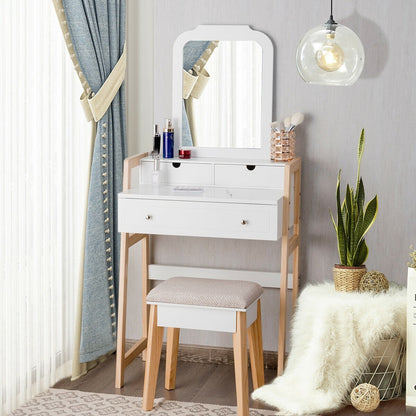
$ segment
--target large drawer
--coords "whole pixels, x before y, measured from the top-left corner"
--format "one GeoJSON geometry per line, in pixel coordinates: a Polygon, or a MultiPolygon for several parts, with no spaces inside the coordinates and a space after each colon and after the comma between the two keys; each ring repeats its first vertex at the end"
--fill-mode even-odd
{"type": "Polygon", "coordinates": [[[119,210],[118,227],[120,232],[208,237],[265,240],[278,240],[280,236],[281,225],[279,222],[278,205],[268,205],[232,203],[198,202],[128,198],[119,198],[119,210]]]}
{"type": "Polygon", "coordinates": [[[262,188],[276,188],[283,189],[284,179],[284,165],[273,165],[269,166],[259,165],[223,164],[216,164],[214,170],[214,182],[215,186],[262,188]]]}

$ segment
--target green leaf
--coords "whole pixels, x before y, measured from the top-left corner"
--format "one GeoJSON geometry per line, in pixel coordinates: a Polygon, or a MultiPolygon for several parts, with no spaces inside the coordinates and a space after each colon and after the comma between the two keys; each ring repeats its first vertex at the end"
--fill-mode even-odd
{"type": "Polygon", "coordinates": [[[353,253],[355,249],[354,242],[355,222],[356,224],[357,208],[355,202],[354,195],[354,191],[351,187],[349,192],[347,196],[350,200],[349,206],[350,204],[349,220],[347,236],[349,243],[349,253],[353,253]]]}
{"type": "Polygon", "coordinates": [[[362,239],[359,244],[355,253],[354,252],[353,260],[351,265],[354,266],[358,266],[362,265],[366,261],[368,254],[368,248],[366,244],[365,239],[362,239]]]}
{"type": "Polygon", "coordinates": [[[360,230],[359,231],[359,237],[361,240],[368,231],[374,222],[376,218],[378,210],[378,201],[377,194],[366,206],[364,214],[363,222],[360,230]]]}
{"type": "Polygon", "coordinates": [[[348,212],[351,213],[352,211],[352,205],[353,201],[351,195],[351,190],[349,184],[347,184],[346,187],[346,198],[345,196],[346,205],[348,212]]]}
{"type": "Polygon", "coordinates": [[[356,188],[357,190],[359,186],[360,170],[361,162],[364,149],[365,139],[364,127],[361,132],[358,148],[358,158],[357,175],[356,184],[356,188]]]}
{"type": "Polygon", "coordinates": [[[356,193],[356,201],[359,211],[362,211],[364,206],[365,196],[365,194],[363,182],[362,178],[360,178],[358,187],[356,193]]]}
{"type": "Polygon", "coordinates": [[[336,193],[337,205],[337,213],[338,217],[337,228],[337,236],[338,248],[341,264],[346,264],[347,259],[346,252],[346,240],[342,211],[340,199],[340,179],[341,169],[338,174],[336,193]]]}
{"type": "Polygon", "coordinates": [[[329,210],[331,219],[336,233],[337,233],[337,227],[332,213],[331,210],[329,210]]]}
{"type": "Polygon", "coordinates": [[[359,214],[355,225],[354,234],[354,243],[353,241],[354,248],[354,252],[355,252],[359,242],[361,238],[362,237],[361,232],[363,226],[364,216],[364,211],[360,209],[359,214]]]}
{"type": "Polygon", "coordinates": [[[344,225],[344,229],[346,229],[346,225],[348,224],[349,219],[349,215],[348,210],[346,204],[346,199],[344,199],[342,203],[341,209],[342,219],[344,225]]]}

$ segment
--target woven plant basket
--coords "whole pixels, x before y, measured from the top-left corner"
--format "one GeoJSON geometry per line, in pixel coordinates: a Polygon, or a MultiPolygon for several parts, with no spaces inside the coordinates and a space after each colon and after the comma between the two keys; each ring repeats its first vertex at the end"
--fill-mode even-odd
{"type": "Polygon", "coordinates": [[[333,275],[335,286],[335,291],[350,292],[358,291],[360,281],[361,277],[365,274],[367,270],[365,265],[355,267],[336,264],[333,269],[333,275]]]}

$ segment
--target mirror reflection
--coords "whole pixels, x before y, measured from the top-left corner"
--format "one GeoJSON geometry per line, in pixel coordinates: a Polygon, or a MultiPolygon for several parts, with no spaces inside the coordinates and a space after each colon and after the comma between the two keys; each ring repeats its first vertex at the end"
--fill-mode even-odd
{"type": "Polygon", "coordinates": [[[262,47],[255,41],[243,40],[223,41],[190,41],[185,44],[183,50],[183,89],[182,134],[182,146],[214,147],[225,148],[261,148],[262,56],[262,47]]]}

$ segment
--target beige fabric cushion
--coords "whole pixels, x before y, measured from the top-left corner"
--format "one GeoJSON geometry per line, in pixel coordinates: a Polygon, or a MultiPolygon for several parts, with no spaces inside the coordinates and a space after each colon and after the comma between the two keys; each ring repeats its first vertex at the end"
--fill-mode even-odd
{"type": "Polygon", "coordinates": [[[147,297],[147,302],[154,303],[165,303],[217,307],[228,308],[245,309],[263,294],[263,288],[258,284],[253,282],[211,279],[180,277],[174,277],[163,282],[150,291],[147,297]]]}

